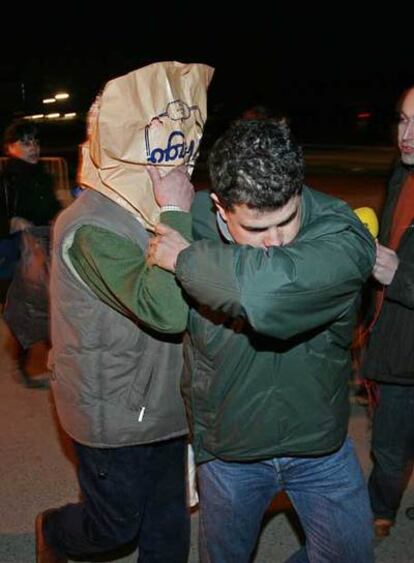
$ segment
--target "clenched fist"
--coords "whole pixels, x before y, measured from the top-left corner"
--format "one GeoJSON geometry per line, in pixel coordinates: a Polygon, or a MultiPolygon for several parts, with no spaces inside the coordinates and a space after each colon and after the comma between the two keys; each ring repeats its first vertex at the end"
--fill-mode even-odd
{"type": "Polygon", "coordinates": [[[399,259],[394,250],[384,246],[377,242],[376,255],[376,261],[373,270],[373,277],[382,284],[386,286],[390,285],[399,266],[399,259]]]}
{"type": "Polygon", "coordinates": [[[150,239],[147,255],[147,262],[149,266],[157,265],[166,270],[173,272],[175,271],[177,258],[180,252],[189,246],[188,241],[184,238],[175,230],[163,224],[158,224],[155,230],[156,236],[150,239]]]}

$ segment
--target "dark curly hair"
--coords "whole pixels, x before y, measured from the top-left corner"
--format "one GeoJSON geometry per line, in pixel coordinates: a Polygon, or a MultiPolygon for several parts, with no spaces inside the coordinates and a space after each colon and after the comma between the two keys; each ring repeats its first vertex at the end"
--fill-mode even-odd
{"type": "Polygon", "coordinates": [[[302,149],[293,141],[289,128],[285,120],[274,120],[249,121],[243,120],[234,122],[223,136],[216,141],[209,154],[209,169],[212,185],[212,191],[216,193],[224,207],[230,210],[236,204],[245,204],[249,207],[264,211],[282,207],[295,195],[301,193],[304,177],[304,165],[302,149]]]}

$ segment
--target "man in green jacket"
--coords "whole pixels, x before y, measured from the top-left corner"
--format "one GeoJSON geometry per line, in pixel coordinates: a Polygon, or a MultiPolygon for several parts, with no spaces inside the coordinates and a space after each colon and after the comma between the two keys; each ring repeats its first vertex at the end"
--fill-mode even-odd
{"type": "Polygon", "coordinates": [[[237,121],[213,147],[209,160],[213,194],[199,193],[193,205],[194,243],[190,244],[168,226],[158,226],[158,236],[150,241],[148,261],[174,272],[181,285],[198,304],[190,313],[183,388],[191,423],[196,460],[199,465],[201,553],[203,562],[248,562],[256,543],[264,513],[274,494],[285,489],[297,511],[306,535],[306,544],[290,561],[326,561],[367,563],[373,561],[372,520],[365,483],[347,432],[349,410],[348,383],[351,367],[349,350],[361,286],[371,273],[375,257],[375,245],[371,236],[346,203],[303,187],[303,151],[293,141],[285,121],[237,121]]]}

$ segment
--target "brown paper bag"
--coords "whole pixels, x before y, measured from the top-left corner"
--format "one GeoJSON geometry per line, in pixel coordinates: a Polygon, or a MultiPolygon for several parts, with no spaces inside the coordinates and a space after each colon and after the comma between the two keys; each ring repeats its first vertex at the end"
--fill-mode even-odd
{"type": "Polygon", "coordinates": [[[173,167],[184,163],[191,174],[197,157],[205,121],[207,116],[206,101],[207,89],[214,71],[210,66],[199,64],[184,64],[177,62],[162,62],[152,64],[110,81],[92,107],[88,117],[88,138],[81,148],[81,165],[79,175],[79,184],[98,190],[135,214],[145,227],[152,229],[159,222],[159,208],[154,199],[151,182],[146,169],[147,165],[160,167],[161,175],[173,167]]]}

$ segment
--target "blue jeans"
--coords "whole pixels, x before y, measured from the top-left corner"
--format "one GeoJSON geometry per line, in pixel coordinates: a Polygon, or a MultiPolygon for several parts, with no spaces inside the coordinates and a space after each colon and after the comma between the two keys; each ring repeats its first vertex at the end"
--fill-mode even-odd
{"type": "Polygon", "coordinates": [[[365,482],[351,442],[349,437],[340,449],[331,455],[308,458],[282,457],[264,461],[247,463],[225,462],[217,459],[199,466],[200,504],[200,550],[202,563],[248,563],[257,541],[263,516],[273,496],[282,490],[288,494],[298,514],[306,536],[306,546],[290,558],[288,562],[370,563],[374,561],[373,546],[372,517],[365,482]]]}
{"type": "Polygon", "coordinates": [[[372,451],[374,463],[368,486],[371,503],[375,518],[394,520],[404,491],[410,476],[414,460],[414,385],[401,385],[379,384],[379,402],[374,415],[372,431],[372,451]]]}
{"type": "Polygon", "coordinates": [[[47,515],[44,522],[44,532],[47,540],[61,556],[77,557],[110,552],[133,541],[139,543],[139,563],[182,563],[187,561],[189,549],[189,514],[186,506],[185,463],[187,444],[185,437],[154,444],[105,449],[88,447],[74,442],[79,463],[78,474],[83,499],[80,503],[67,505],[47,515]]]}

